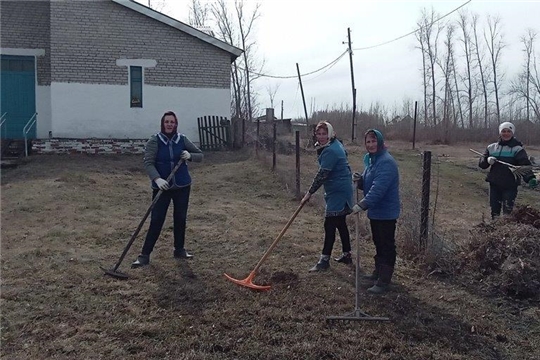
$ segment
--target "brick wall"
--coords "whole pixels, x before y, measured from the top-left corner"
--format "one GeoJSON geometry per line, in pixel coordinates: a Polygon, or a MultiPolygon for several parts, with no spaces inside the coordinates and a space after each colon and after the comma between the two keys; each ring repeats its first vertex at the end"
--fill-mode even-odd
{"type": "Polygon", "coordinates": [[[67,82],[113,84],[124,85],[128,83],[128,68],[116,66],[116,59],[153,59],[157,61],[156,67],[145,69],[145,84],[164,86],[226,88],[230,88],[230,54],[190,35],[109,0],[90,0],[88,1],[52,1],[50,6],[51,24],[52,80],[56,82],[67,82]]]}
{"type": "Polygon", "coordinates": [[[0,44],[2,48],[45,49],[45,56],[37,56],[38,82],[39,85],[50,85],[51,80],[50,47],[50,5],[49,1],[14,1],[0,0],[0,44]]]}
{"type": "Polygon", "coordinates": [[[32,154],[106,154],[143,154],[147,139],[135,140],[101,139],[45,139],[41,140],[32,140],[32,154]]]}

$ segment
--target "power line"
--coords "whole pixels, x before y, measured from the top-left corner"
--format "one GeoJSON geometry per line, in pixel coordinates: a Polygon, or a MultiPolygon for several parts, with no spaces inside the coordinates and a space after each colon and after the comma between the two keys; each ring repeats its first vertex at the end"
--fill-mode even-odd
{"type": "MultiPolygon", "coordinates": [[[[323,70],[336,64],[348,51],[349,50],[346,50],[335,59],[329,63],[318,69],[304,74],[301,74],[301,76],[308,76],[323,70]]],[[[283,76],[271,75],[259,73],[252,71],[250,71],[250,73],[255,74],[262,77],[276,78],[281,79],[286,79],[297,78],[297,75],[283,76]]],[[[239,67],[240,69],[245,70],[243,69],[239,67]]]]}
{"type": "MultiPolygon", "coordinates": [[[[360,48],[352,49],[353,51],[358,50],[358,51],[370,49],[382,46],[402,39],[415,33],[422,28],[419,28],[406,34],[385,42],[370,46],[360,48]]],[[[307,76],[318,72],[328,67],[336,64],[348,51],[348,48],[334,60],[331,62],[316,70],[300,75],[303,76],[307,76]]],[[[297,78],[297,75],[292,75],[284,76],[264,74],[251,71],[251,73],[263,77],[279,79],[290,79],[297,78]]],[[[448,16],[457,11],[471,2],[473,0],[468,0],[468,1],[446,14],[433,21],[430,25],[432,25],[448,16]]]]}
{"type": "MultiPolygon", "coordinates": [[[[352,50],[365,50],[374,48],[389,44],[390,43],[394,42],[411,35],[417,32],[422,28],[420,27],[411,32],[408,33],[391,40],[378,44],[366,47],[358,48],[352,50]]],[[[450,12],[437,19],[433,21],[430,25],[432,25],[453,13],[457,11],[472,1],[473,0],[470,0],[456,8],[450,12]]]]}

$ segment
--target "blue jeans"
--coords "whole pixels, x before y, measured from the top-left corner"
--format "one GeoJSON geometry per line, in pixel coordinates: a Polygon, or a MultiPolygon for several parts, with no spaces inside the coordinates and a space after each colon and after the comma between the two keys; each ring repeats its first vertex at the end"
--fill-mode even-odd
{"type": "Polygon", "coordinates": [[[501,214],[501,208],[504,215],[506,215],[511,213],[513,209],[515,201],[518,191],[517,187],[506,188],[502,188],[492,184],[490,184],[489,192],[489,196],[491,211],[491,215],[492,219],[493,219],[501,214]]]}
{"type": "MultiPolygon", "coordinates": [[[[151,217],[151,221],[141,253],[144,255],[150,255],[158,239],[165,221],[169,205],[172,199],[174,208],[173,212],[174,234],[174,249],[179,250],[184,248],[187,213],[189,201],[190,190],[190,186],[172,190],[163,191],[152,210],[151,217]]],[[[154,199],[159,191],[153,189],[152,199],[154,199]]]]}

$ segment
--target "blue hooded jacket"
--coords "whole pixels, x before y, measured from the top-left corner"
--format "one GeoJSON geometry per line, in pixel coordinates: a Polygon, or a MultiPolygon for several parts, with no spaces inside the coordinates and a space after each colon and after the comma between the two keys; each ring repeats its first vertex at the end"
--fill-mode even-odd
{"type": "Polygon", "coordinates": [[[373,154],[367,153],[364,157],[364,162],[365,168],[362,175],[364,198],[359,202],[359,206],[367,210],[367,215],[369,219],[376,220],[394,220],[398,218],[400,214],[399,179],[398,167],[396,161],[388,152],[384,144],[384,139],[381,132],[375,129],[371,129],[365,134],[374,133],[377,139],[377,152],[373,154]]]}

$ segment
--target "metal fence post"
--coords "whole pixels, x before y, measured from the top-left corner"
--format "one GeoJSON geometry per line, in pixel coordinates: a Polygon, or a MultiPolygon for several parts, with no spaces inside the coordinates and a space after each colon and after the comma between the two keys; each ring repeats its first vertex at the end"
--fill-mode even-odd
{"type": "Polygon", "coordinates": [[[296,163],[296,195],[297,199],[300,199],[300,133],[297,129],[295,132],[296,145],[295,143],[296,163]]]}
{"type": "Polygon", "coordinates": [[[423,170],[422,189],[421,212],[420,237],[420,249],[425,250],[427,244],[428,232],[429,207],[430,195],[431,162],[431,152],[426,150],[423,154],[423,170]]]}

